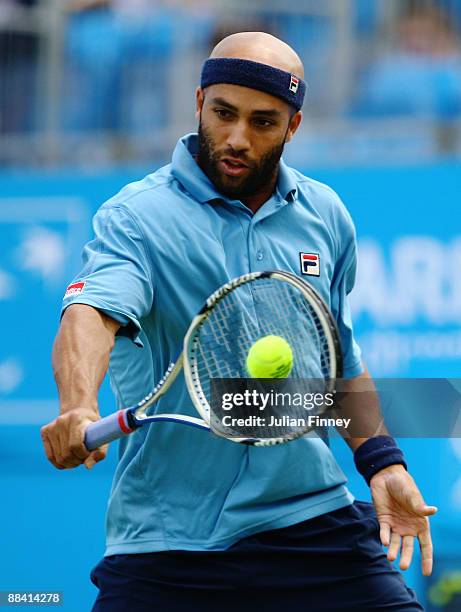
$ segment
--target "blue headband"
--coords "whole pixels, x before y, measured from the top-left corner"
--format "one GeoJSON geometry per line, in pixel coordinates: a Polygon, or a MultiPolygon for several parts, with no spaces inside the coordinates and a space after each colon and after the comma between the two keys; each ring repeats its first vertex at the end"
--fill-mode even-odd
{"type": "Polygon", "coordinates": [[[236,58],[216,58],[206,60],[202,68],[201,87],[205,88],[211,85],[223,83],[237,85],[259,90],[280,98],[299,111],[302,107],[306,90],[306,83],[298,77],[290,73],[268,65],[248,60],[236,58]]]}

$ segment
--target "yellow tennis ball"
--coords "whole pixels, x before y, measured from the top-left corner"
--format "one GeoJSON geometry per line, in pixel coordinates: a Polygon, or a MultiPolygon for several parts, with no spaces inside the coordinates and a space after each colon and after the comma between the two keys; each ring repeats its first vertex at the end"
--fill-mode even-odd
{"type": "Polygon", "coordinates": [[[284,378],[288,376],[291,371],[293,364],[293,353],[290,345],[284,338],[274,335],[267,335],[256,341],[251,347],[248,353],[246,362],[247,370],[251,377],[256,378],[284,378]]]}

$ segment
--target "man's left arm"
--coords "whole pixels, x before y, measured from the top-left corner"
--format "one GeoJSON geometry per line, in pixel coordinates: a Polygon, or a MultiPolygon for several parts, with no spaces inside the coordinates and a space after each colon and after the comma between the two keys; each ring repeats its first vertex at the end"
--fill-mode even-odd
{"type": "Polygon", "coordinates": [[[338,238],[337,255],[330,291],[331,309],[337,323],[343,352],[345,388],[339,390],[345,392],[341,398],[338,416],[352,419],[347,430],[339,430],[354,453],[355,465],[370,486],[372,495],[380,526],[380,535],[383,546],[388,546],[388,559],[393,562],[401,551],[400,568],[407,569],[411,563],[414,546],[414,537],[418,538],[422,554],[422,573],[429,576],[432,570],[432,546],[428,517],[436,513],[437,508],[426,505],[418,488],[407,470],[403,454],[387,431],[381,413],[378,395],[369,374],[362,364],[360,350],[354,338],[352,319],[348,297],[355,284],[357,261],[356,233],[352,220],[340,200],[336,195],[335,219],[335,234],[338,238]]]}
{"type": "Polygon", "coordinates": [[[355,464],[369,484],[380,527],[380,536],[382,544],[388,548],[387,559],[394,562],[400,550],[400,568],[405,571],[411,564],[414,547],[414,537],[418,538],[422,557],[422,574],[428,576],[432,573],[433,557],[432,544],[428,517],[437,513],[437,508],[426,504],[416,484],[407,470],[402,451],[397,446],[385,427],[381,413],[379,399],[367,369],[363,373],[346,381],[340,411],[342,418],[350,418],[352,426],[350,430],[339,431],[354,453],[355,464]]]}

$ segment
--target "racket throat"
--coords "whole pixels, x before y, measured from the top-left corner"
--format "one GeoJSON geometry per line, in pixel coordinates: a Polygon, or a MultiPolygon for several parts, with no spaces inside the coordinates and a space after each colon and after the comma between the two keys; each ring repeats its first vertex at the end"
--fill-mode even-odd
{"type": "Polygon", "coordinates": [[[136,422],[135,418],[133,414],[130,410],[120,410],[118,414],[118,420],[120,428],[124,433],[129,434],[135,430],[140,426],[136,422]]]}

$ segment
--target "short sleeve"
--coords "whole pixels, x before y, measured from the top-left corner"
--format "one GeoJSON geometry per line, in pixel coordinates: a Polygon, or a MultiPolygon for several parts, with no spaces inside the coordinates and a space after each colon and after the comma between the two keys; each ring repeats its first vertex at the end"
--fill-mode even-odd
{"type": "Polygon", "coordinates": [[[363,372],[360,349],[354,338],[350,306],[348,296],[354,287],[357,267],[357,252],[355,231],[351,220],[347,228],[348,239],[337,261],[331,289],[331,298],[332,312],[338,326],[343,354],[344,369],[343,378],[353,378],[363,372]]]}
{"type": "Polygon", "coordinates": [[[94,238],[83,248],[83,268],[68,288],[63,300],[62,313],[69,305],[77,303],[93,306],[120,323],[122,327],[119,334],[128,336],[138,344],[142,345],[139,339],[140,319],[148,315],[152,308],[154,293],[151,264],[141,230],[129,211],[119,206],[103,206],[93,218],[94,238]]]}

